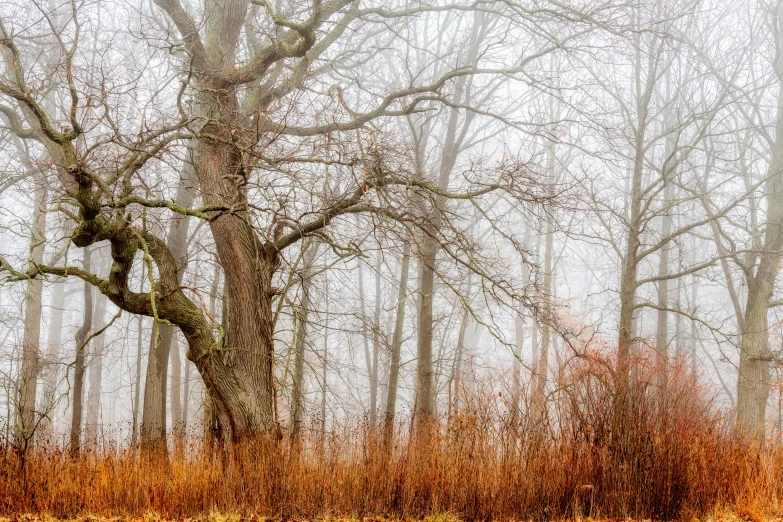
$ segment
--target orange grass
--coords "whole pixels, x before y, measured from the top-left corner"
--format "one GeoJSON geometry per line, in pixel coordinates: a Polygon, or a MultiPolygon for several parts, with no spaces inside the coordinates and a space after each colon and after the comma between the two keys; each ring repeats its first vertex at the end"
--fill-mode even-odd
{"type": "MultiPolygon", "coordinates": [[[[783,448],[778,444],[755,444],[735,434],[726,418],[716,412],[693,378],[677,370],[662,389],[655,370],[640,366],[627,393],[627,412],[618,423],[614,410],[617,395],[608,362],[597,357],[578,362],[559,376],[556,391],[549,398],[550,418],[545,428],[533,426],[523,406],[517,416],[509,413],[509,394],[466,392],[461,400],[461,413],[442,423],[424,440],[407,438],[408,429],[397,428],[394,447],[388,448],[365,426],[349,426],[334,430],[323,440],[308,431],[296,446],[290,440],[250,442],[235,448],[231,454],[206,452],[203,445],[194,443],[168,460],[142,458],[136,449],[117,449],[70,458],[66,451],[29,453],[24,464],[14,451],[3,451],[0,460],[0,515],[19,513],[45,513],[65,517],[88,513],[103,516],[137,516],[152,512],[164,517],[182,518],[216,512],[289,518],[354,517],[422,518],[435,513],[448,513],[465,520],[527,519],[624,518],[668,520],[700,518],[723,510],[754,521],[780,515],[783,490],[783,448]]],[[[530,403],[522,389],[520,403],[530,403]]]]}

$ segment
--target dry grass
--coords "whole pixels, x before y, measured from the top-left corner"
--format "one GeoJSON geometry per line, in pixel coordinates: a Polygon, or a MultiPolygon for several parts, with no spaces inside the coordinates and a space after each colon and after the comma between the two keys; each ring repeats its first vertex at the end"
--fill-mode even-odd
{"type": "Polygon", "coordinates": [[[581,361],[562,374],[549,402],[551,415],[545,428],[535,427],[524,414],[508,414],[508,393],[487,395],[474,390],[462,402],[462,413],[437,429],[422,443],[412,443],[399,428],[393,448],[386,448],[363,427],[336,429],[324,440],[309,434],[296,446],[287,441],[250,443],[236,449],[232,455],[207,454],[198,443],[166,462],[141,458],[136,451],[118,449],[72,459],[64,452],[42,452],[29,455],[24,469],[13,451],[4,451],[0,466],[0,514],[45,513],[59,517],[75,517],[87,513],[103,517],[136,517],[151,513],[164,518],[208,517],[210,513],[234,513],[246,517],[262,515],[279,519],[365,518],[418,519],[446,512],[430,521],[519,519],[530,520],[609,518],[657,519],[770,520],[783,511],[783,449],[780,445],[754,444],[736,435],[722,416],[717,414],[691,377],[676,373],[662,390],[653,371],[641,366],[628,393],[626,416],[615,416],[616,393],[608,362],[596,357],[581,361]]]}

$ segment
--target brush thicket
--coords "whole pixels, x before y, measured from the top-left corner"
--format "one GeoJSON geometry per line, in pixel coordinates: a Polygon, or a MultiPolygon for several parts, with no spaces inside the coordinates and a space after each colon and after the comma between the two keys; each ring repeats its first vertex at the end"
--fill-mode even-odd
{"type": "Polygon", "coordinates": [[[657,368],[638,360],[629,386],[623,392],[624,414],[617,415],[618,396],[610,361],[597,356],[581,359],[559,374],[547,401],[549,416],[542,424],[529,417],[531,399],[523,388],[501,393],[475,389],[461,391],[459,412],[438,426],[416,432],[403,425],[395,427],[393,445],[384,445],[384,430],[372,430],[362,423],[335,427],[322,439],[320,429],[303,430],[300,440],[254,441],[233,448],[231,454],[206,452],[202,443],[191,442],[165,459],[144,459],[135,448],[112,448],[72,457],[65,451],[38,451],[27,454],[23,466],[19,455],[8,449],[0,460],[0,514],[44,512],[60,516],[88,513],[107,516],[154,512],[167,517],[187,517],[214,511],[310,519],[323,516],[417,518],[436,513],[449,513],[464,519],[553,519],[589,517],[652,519],[693,518],[725,510],[756,519],[779,514],[783,489],[783,447],[776,443],[758,444],[735,433],[729,419],[718,412],[691,374],[676,367],[663,380],[657,368]]]}

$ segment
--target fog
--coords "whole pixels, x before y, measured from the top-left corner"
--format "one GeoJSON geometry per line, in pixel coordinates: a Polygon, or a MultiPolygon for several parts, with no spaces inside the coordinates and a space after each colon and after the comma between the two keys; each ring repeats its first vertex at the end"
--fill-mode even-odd
{"type": "Polygon", "coordinates": [[[0,435],[7,444],[98,448],[139,443],[152,446],[208,436],[236,440],[272,431],[293,436],[362,422],[373,428],[409,420],[445,423],[483,396],[501,396],[500,415],[524,414],[557,430],[550,399],[574,360],[608,356],[617,384],[632,380],[637,364],[659,365],[660,387],[680,372],[696,374],[719,410],[750,431],[765,427],[767,438],[781,437],[783,389],[780,378],[783,234],[783,4],[766,1],[644,1],[548,0],[449,2],[181,0],[75,2],[18,0],[0,3],[0,435]]]}

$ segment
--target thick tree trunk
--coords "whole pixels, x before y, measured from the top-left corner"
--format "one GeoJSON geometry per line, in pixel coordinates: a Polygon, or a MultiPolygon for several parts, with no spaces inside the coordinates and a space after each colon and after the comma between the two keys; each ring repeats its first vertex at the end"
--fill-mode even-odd
{"type": "MultiPolygon", "coordinates": [[[[84,312],[83,321],[75,337],[76,353],[74,367],[72,406],[72,414],[70,430],[70,452],[75,455],[81,451],[81,431],[83,411],[84,387],[85,359],[89,335],[92,328],[92,315],[93,311],[92,286],[89,282],[84,282],[84,312]]],[[[91,270],[90,255],[90,247],[83,248],[83,269],[88,272],[91,270]]]]}
{"type": "MultiPolygon", "coordinates": [[[[258,239],[245,212],[221,214],[210,223],[220,262],[224,271],[229,323],[223,325],[225,336],[221,357],[213,362],[220,365],[225,378],[215,379],[212,384],[205,375],[205,383],[217,400],[217,405],[226,423],[227,436],[235,440],[273,431],[275,424],[273,405],[273,366],[274,362],[272,298],[275,292],[272,286],[272,279],[278,263],[276,251],[265,249],[258,239]]],[[[197,170],[204,204],[229,206],[244,205],[244,196],[234,182],[229,181],[241,176],[239,153],[234,150],[224,150],[223,145],[202,140],[197,157],[197,170]]]]}
{"type": "MultiPolygon", "coordinates": [[[[278,264],[278,251],[272,245],[263,245],[252,226],[253,220],[247,211],[246,172],[240,145],[235,143],[242,135],[249,121],[241,119],[236,86],[208,74],[200,76],[197,102],[200,116],[207,122],[196,148],[195,164],[200,194],[204,204],[234,209],[216,216],[209,224],[225,279],[229,322],[223,325],[225,335],[218,352],[209,358],[209,365],[193,358],[193,343],[187,355],[199,369],[221,419],[224,437],[235,441],[275,430],[273,378],[274,356],[272,299],[275,293],[271,283],[278,264]]],[[[249,3],[238,0],[225,0],[216,3],[205,25],[204,47],[205,51],[203,67],[216,70],[233,67],[237,54],[238,41],[249,3]]]]}
{"type": "MultiPolygon", "coordinates": [[[[36,415],[36,395],[39,369],[40,328],[42,309],[42,298],[43,282],[39,277],[28,281],[25,299],[25,305],[21,373],[20,378],[17,423],[15,434],[15,443],[19,450],[26,451],[32,444],[37,422],[36,415]]],[[[34,202],[31,244],[31,257],[33,263],[42,265],[45,245],[46,207],[47,190],[44,177],[34,176],[35,189],[33,194],[34,202]]]]}

